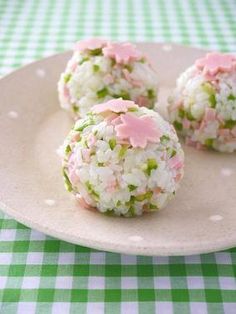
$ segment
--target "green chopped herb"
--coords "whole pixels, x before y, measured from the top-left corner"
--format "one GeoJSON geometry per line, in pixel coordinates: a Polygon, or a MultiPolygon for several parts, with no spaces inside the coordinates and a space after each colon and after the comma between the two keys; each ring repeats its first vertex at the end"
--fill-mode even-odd
{"type": "Polygon", "coordinates": [[[69,82],[69,81],[71,78],[71,74],[69,73],[64,76],[64,81],[65,83],[69,82]]]}
{"type": "Polygon", "coordinates": [[[216,98],[214,94],[213,94],[209,96],[209,101],[212,108],[215,108],[216,106],[216,102],[217,104],[216,98]]]}
{"type": "Polygon", "coordinates": [[[98,164],[98,167],[104,167],[104,163],[100,162],[98,162],[97,166],[98,164]]]}
{"type": "Polygon", "coordinates": [[[108,90],[105,86],[104,88],[98,91],[97,92],[97,96],[100,100],[100,98],[105,98],[108,94],[108,90]]]}
{"type": "Polygon", "coordinates": [[[136,188],[137,190],[137,186],[130,184],[132,185],[128,185],[129,191],[131,192],[135,190],[136,188]]]}
{"type": "Polygon", "coordinates": [[[180,118],[184,118],[185,116],[185,112],[183,108],[180,108],[178,112],[178,114],[180,118]]]}
{"type": "Polygon", "coordinates": [[[79,108],[74,104],[73,103],[72,108],[73,112],[77,113],[78,111],[79,113],[79,108]]]}
{"type": "Polygon", "coordinates": [[[80,65],[89,60],[89,58],[88,57],[84,57],[79,63],[79,65],[80,65]]]}
{"type": "Polygon", "coordinates": [[[119,199],[116,204],[117,208],[118,207],[121,205],[121,201],[119,199]]]}
{"type": "Polygon", "coordinates": [[[128,147],[123,145],[120,150],[119,152],[119,156],[118,154],[119,158],[123,158],[124,157],[126,152],[128,149],[128,147]]]}
{"type": "Polygon", "coordinates": [[[173,124],[176,130],[181,131],[182,131],[183,128],[182,123],[179,122],[175,120],[173,124]]]}
{"type": "Polygon", "coordinates": [[[138,108],[136,107],[131,107],[127,110],[130,112],[137,112],[138,110],[138,108]]]}
{"type": "Polygon", "coordinates": [[[66,172],[65,168],[63,168],[63,172],[64,180],[65,187],[67,190],[67,191],[71,192],[73,190],[72,185],[70,181],[66,172]]]}
{"type": "Polygon", "coordinates": [[[169,141],[170,139],[170,137],[166,135],[162,135],[160,139],[161,142],[169,141]]]}
{"type": "Polygon", "coordinates": [[[232,129],[235,125],[236,127],[236,120],[229,120],[225,121],[224,127],[227,128],[232,129]]]}
{"type": "Polygon", "coordinates": [[[111,95],[115,98],[122,98],[124,100],[130,100],[130,96],[128,92],[124,91],[122,91],[118,94],[111,95]]]}
{"type": "Polygon", "coordinates": [[[169,147],[168,149],[167,147],[167,151],[170,157],[171,158],[175,156],[177,152],[175,152],[177,151],[173,149],[169,147]]]}
{"type": "Polygon", "coordinates": [[[147,162],[147,167],[145,171],[149,177],[151,175],[151,171],[157,169],[158,165],[155,159],[148,159],[147,162]]]}
{"type": "Polygon", "coordinates": [[[95,56],[102,55],[102,49],[101,48],[97,48],[97,49],[90,50],[89,53],[91,56],[95,56]]]}
{"type": "Polygon", "coordinates": [[[94,189],[92,185],[88,180],[86,183],[85,183],[89,193],[96,199],[94,200],[99,200],[100,195],[99,197],[99,195],[94,189]]]}
{"type": "Polygon", "coordinates": [[[156,95],[155,96],[155,91],[153,89],[148,89],[147,91],[149,100],[150,99],[154,99],[156,95]]]}
{"type": "Polygon", "coordinates": [[[116,140],[117,139],[113,138],[109,140],[109,145],[111,149],[111,150],[115,150],[114,149],[116,145],[116,140]]]}
{"type": "Polygon", "coordinates": [[[139,202],[146,200],[146,199],[150,199],[152,197],[153,193],[152,191],[148,191],[144,194],[138,195],[135,197],[136,201],[141,201],[139,202]]]}
{"type": "Polygon", "coordinates": [[[135,210],[134,206],[130,206],[129,211],[129,213],[131,217],[134,216],[135,216],[135,210]]]}
{"type": "Polygon", "coordinates": [[[65,153],[68,154],[71,152],[71,148],[70,145],[67,145],[65,149],[65,153]]]}
{"type": "Polygon", "coordinates": [[[125,68],[130,72],[132,72],[133,68],[131,65],[128,64],[123,67],[125,68]]]}
{"type": "Polygon", "coordinates": [[[153,204],[149,204],[149,209],[152,210],[157,210],[158,208],[159,207],[153,204]]]}
{"type": "Polygon", "coordinates": [[[205,146],[209,147],[207,148],[212,148],[213,147],[214,139],[210,138],[208,139],[206,139],[205,142],[205,146]]]}
{"type": "Polygon", "coordinates": [[[100,69],[99,65],[95,64],[93,66],[93,70],[95,73],[99,71],[100,69]]]}
{"type": "Polygon", "coordinates": [[[215,94],[215,90],[213,86],[208,82],[206,82],[202,84],[202,87],[203,91],[210,95],[213,94],[215,94]]]}
{"type": "Polygon", "coordinates": [[[192,114],[191,112],[187,111],[186,114],[187,119],[190,121],[194,121],[195,119],[192,114]]]}
{"type": "Polygon", "coordinates": [[[236,96],[232,94],[231,94],[226,98],[229,100],[236,100],[236,96]]]}
{"type": "Polygon", "coordinates": [[[94,121],[92,117],[90,116],[84,119],[79,120],[76,122],[74,130],[77,131],[81,132],[82,131],[87,127],[94,124],[94,121]]]}

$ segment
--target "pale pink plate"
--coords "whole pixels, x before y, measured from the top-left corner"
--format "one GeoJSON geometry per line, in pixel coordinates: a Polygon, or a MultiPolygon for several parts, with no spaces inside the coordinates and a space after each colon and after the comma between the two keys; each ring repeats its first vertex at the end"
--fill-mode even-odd
{"type": "MultiPolygon", "coordinates": [[[[5,212],[24,224],[58,238],[74,243],[103,250],[142,255],[183,255],[215,251],[236,246],[236,154],[224,154],[206,151],[200,152],[184,146],[186,157],[185,177],[175,199],[161,212],[133,219],[113,218],[91,212],[79,207],[64,189],[59,160],[56,151],[70,128],[72,122],[65,112],[60,109],[58,103],[56,85],[59,77],[71,53],[67,52],[31,64],[7,76],[0,81],[0,124],[1,128],[0,143],[0,208],[5,212]]],[[[176,77],[198,57],[204,54],[202,50],[175,45],[152,44],[139,44],[139,46],[153,61],[160,77],[160,87],[161,111],[165,112],[166,97],[174,86],[176,77]]]]}

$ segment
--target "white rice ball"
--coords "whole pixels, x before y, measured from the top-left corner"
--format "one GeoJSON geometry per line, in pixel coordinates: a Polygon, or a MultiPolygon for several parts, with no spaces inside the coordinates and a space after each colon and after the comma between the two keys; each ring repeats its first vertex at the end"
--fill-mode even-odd
{"type": "Polygon", "coordinates": [[[170,120],[174,125],[177,131],[186,138],[186,143],[199,149],[204,148],[211,148],[223,152],[231,152],[236,151],[236,56],[232,55],[216,53],[209,53],[204,58],[196,60],[195,64],[186,70],[177,80],[177,86],[172,96],[169,100],[170,104],[169,109],[170,120]]]}
{"type": "Polygon", "coordinates": [[[86,117],[77,121],[63,144],[63,169],[65,184],[68,190],[73,192],[82,206],[89,209],[95,209],[103,213],[126,216],[126,217],[140,215],[144,212],[155,211],[162,208],[174,195],[183,176],[184,156],[174,128],[157,113],[146,108],[137,106],[133,101],[127,101],[120,99],[115,99],[102,104],[95,105],[86,117]]]}
{"type": "Polygon", "coordinates": [[[157,99],[157,88],[158,82],[156,73],[151,66],[144,54],[133,45],[129,43],[114,43],[99,39],[89,39],[78,43],[75,47],[73,55],[68,63],[64,73],[61,76],[58,85],[59,98],[61,107],[71,112],[74,118],[83,117],[90,110],[92,105],[104,102],[114,98],[120,98],[134,100],[138,105],[153,108],[157,99]]]}

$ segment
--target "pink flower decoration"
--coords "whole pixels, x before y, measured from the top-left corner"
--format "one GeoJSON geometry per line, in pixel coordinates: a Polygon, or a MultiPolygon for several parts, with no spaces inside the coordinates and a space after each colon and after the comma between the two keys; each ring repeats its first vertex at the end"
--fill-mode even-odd
{"type": "Polygon", "coordinates": [[[208,53],[205,57],[200,59],[196,60],[195,64],[198,69],[202,71],[204,75],[214,76],[219,72],[231,72],[236,66],[236,56],[227,54],[219,53],[208,53]]]}
{"type": "Polygon", "coordinates": [[[117,63],[127,63],[131,61],[140,60],[143,56],[143,54],[137,49],[135,45],[133,45],[130,43],[110,43],[105,47],[103,48],[103,52],[104,56],[108,57],[113,58],[115,59],[117,63]]]}
{"type": "Polygon", "coordinates": [[[96,105],[92,107],[92,112],[98,114],[109,111],[112,112],[118,113],[123,112],[127,112],[129,108],[136,108],[137,106],[133,101],[125,100],[121,99],[123,98],[119,98],[117,99],[113,99],[105,103],[96,105]]]}
{"type": "Polygon", "coordinates": [[[76,51],[80,51],[81,52],[86,50],[90,50],[101,49],[106,46],[107,42],[107,41],[102,39],[96,38],[93,38],[89,39],[83,40],[77,43],[76,42],[75,49],[76,51]]]}
{"type": "Polygon", "coordinates": [[[123,139],[129,139],[130,144],[134,147],[138,147],[145,148],[148,142],[152,142],[156,143],[160,141],[161,133],[156,124],[152,118],[147,116],[138,117],[133,114],[127,113],[120,116],[122,124],[115,126],[116,133],[118,138],[123,139]]]}
{"type": "Polygon", "coordinates": [[[171,169],[173,169],[177,170],[181,168],[183,168],[184,164],[182,159],[177,155],[176,155],[169,160],[169,165],[171,169]]]}

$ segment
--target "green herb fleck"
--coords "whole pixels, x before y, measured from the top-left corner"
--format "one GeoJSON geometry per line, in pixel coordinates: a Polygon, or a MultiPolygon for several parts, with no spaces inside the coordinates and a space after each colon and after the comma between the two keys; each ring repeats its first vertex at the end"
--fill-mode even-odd
{"type": "Polygon", "coordinates": [[[183,128],[182,123],[179,122],[175,120],[173,124],[176,130],[181,131],[182,131],[183,128]]]}
{"type": "Polygon", "coordinates": [[[126,152],[128,149],[128,147],[123,145],[120,150],[119,152],[119,156],[118,154],[119,158],[123,158],[125,156],[126,152]]]}
{"type": "Polygon", "coordinates": [[[155,159],[148,159],[147,162],[147,167],[145,171],[149,177],[151,175],[151,171],[157,169],[158,165],[155,159]]]}
{"type": "Polygon", "coordinates": [[[185,116],[185,112],[183,108],[180,108],[178,112],[178,114],[180,118],[184,118],[185,116]]]}
{"type": "Polygon", "coordinates": [[[209,96],[209,101],[212,108],[215,108],[216,106],[216,102],[217,104],[216,99],[216,98],[214,94],[213,94],[209,96]]]}
{"type": "Polygon", "coordinates": [[[64,81],[65,83],[69,82],[69,81],[71,78],[71,74],[69,73],[64,76],[64,81]]]}
{"type": "Polygon", "coordinates": [[[236,120],[229,120],[225,121],[224,127],[227,128],[232,129],[235,125],[236,127],[236,120]]]}
{"type": "Polygon", "coordinates": [[[89,53],[91,56],[95,56],[102,55],[102,49],[101,48],[97,48],[97,49],[90,50],[89,53]]]}
{"type": "Polygon", "coordinates": [[[67,190],[67,191],[71,192],[73,190],[72,185],[70,181],[66,172],[65,168],[63,168],[63,172],[64,180],[65,187],[67,190]]]}
{"type": "Polygon", "coordinates": [[[79,113],[79,108],[74,104],[73,103],[72,108],[73,112],[77,113],[78,111],[79,113]]]}
{"type": "Polygon", "coordinates": [[[111,150],[115,150],[114,149],[116,145],[116,140],[117,139],[113,138],[109,140],[109,145],[111,149],[111,150]]]}
{"type": "Polygon", "coordinates": [[[210,138],[208,139],[206,139],[205,142],[205,146],[209,147],[207,148],[212,148],[213,147],[214,139],[210,138]]]}
{"type": "Polygon", "coordinates": [[[195,119],[190,111],[188,111],[187,113],[186,111],[186,116],[189,121],[194,121],[195,119]]]}
{"type": "Polygon", "coordinates": [[[96,199],[94,200],[99,200],[99,195],[94,189],[92,185],[88,180],[86,183],[85,183],[89,193],[96,199]]]}
{"type": "Polygon", "coordinates": [[[153,204],[149,204],[149,208],[152,212],[153,209],[154,211],[158,209],[158,206],[157,206],[153,204]]]}
{"type": "Polygon", "coordinates": [[[79,120],[76,122],[74,130],[77,131],[81,132],[82,131],[87,127],[94,124],[94,121],[92,117],[90,116],[84,119],[79,120]]]}
{"type": "Polygon", "coordinates": [[[136,201],[140,201],[139,202],[146,200],[147,198],[148,200],[151,199],[151,198],[153,194],[153,193],[152,191],[148,191],[144,194],[138,195],[135,197],[136,201]]]}
{"type": "Polygon", "coordinates": [[[100,69],[99,65],[95,64],[93,66],[93,72],[95,73],[99,71],[100,69]]]}
{"type": "Polygon", "coordinates": [[[100,162],[97,163],[98,167],[104,167],[104,163],[100,162]]]}
{"type": "Polygon", "coordinates": [[[236,96],[232,94],[231,94],[226,98],[229,100],[236,100],[236,96]]]}
{"type": "Polygon", "coordinates": [[[137,186],[131,184],[129,185],[128,186],[130,192],[131,192],[135,190],[136,188],[137,190],[137,186]]]}
{"type": "Polygon", "coordinates": [[[154,99],[156,97],[155,92],[153,89],[149,89],[147,90],[148,96],[149,99],[154,99]]]}
{"type": "Polygon", "coordinates": [[[128,64],[123,67],[125,68],[130,72],[132,72],[133,68],[131,65],[128,64]]]}
{"type": "Polygon", "coordinates": [[[79,63],[79,65],[81,65],[85,62],[89,60],[89,58],[88,57],[84,57],[79,63]]]}
{"type": "Polygon", "coordinates": [[[65,149],[65,153],[68,155],[71,151],[71,149],[70,145],[67,145],[65,149]]]}
{"type": "Polygon", "coordinates": [[[169,141],[170,139],[170,137],[166,135],[162,135],[160,139],[161,142],[169,141]]]}
{"type": "Polygon", "coordinates": [[[104,88],[98,91],[97,92],[97,96],[100,100],[100,98],[105,98],[108,94],[108,90],[105,86],[104,88]]]}

